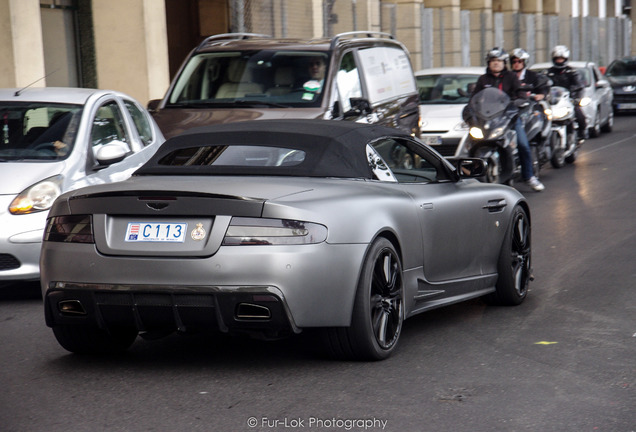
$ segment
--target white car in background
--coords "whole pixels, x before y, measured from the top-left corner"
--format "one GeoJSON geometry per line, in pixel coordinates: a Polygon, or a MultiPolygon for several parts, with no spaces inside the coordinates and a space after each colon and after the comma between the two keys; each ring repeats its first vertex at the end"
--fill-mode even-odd
{"type": "Polygon", "coordinates": [[[48,211],[55,200],[61,193],[85,186],[124,180],[153,155],[165,139],[153,119],[140,103],[125,94],[113,91],[77,88],[0,89],[0,227],[0,281],[38,280],[40,251],[48,211]]]}
{"type": "MultiPolygon", "coordinates": [[[[609,82],[600,71],[595,63],[587,61],[569,61],[568,65],[577,70],[584,85],[583,95],[580,104],[585,117],[589,133],[591,137],[598,137],[601,132],[611,132],[614,123],[613,100],[613,91],[609,82]]],[[[549,62],[533,64],[529,69],[542,73],[554,65],[549,62]]]]}
{"type": "Polygon", "coordinates": [[[461,153],[468,133],[468,127],[462,118],[462,112],[469,99],[473,87],[480,75],[485,73],[485,67],[441,67],[425,69],[415,72],[416,82],[418,88],[420,100],[419,104],[421,127],[421,140],[432,147],[446,158],[468,156],[461,153]]]}

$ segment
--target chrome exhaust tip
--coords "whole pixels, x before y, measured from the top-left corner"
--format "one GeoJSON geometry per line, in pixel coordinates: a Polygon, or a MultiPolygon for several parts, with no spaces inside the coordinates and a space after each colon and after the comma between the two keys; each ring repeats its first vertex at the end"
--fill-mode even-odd
{"type": "Polygon", "coordinates": [[[58,303],[58,308],[60,312],[65,315],[75,315],[73,316],[82,315],[87,315],[87,313],[79,300],[63,300],[58,303]]]}
{"type": "Polygon", "coordinates": [[[248,303],[239,303],[236,308],[235,318],[242,320],[267,319],[271,319],[271,313],[270,309],[264,306],[248,303]]]}

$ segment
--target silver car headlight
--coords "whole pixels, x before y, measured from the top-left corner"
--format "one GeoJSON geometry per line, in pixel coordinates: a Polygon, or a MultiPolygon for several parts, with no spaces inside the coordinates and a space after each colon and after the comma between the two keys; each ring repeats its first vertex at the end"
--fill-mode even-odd
{"type": "Polygon", "coordinates": [[[592,102],[591,98],[586,96],[586,97],[581,98],[579,105],[582,107],[584,107],[588,105],[592,102]]]}
{"type": "Polygon", "coordinates": [[[466,122],[462,121],[462,122],[454,126],[456,127],[452,128],[456,131],[467,131],[469,130],[469,126],[466,122]]]}
{"type": "Polygon", "coordinates": [[[62,176],[58,175],[43,180],[31,186],[20,193],[11,203],[9,207],[9,212],[15,215],[26,214],[49,210],[56,198],[60,196],[61,192],[61,188],[62,176]]]}
{"type": "Polygon", "coordinates": [[[234,245],[280,245],[313,244],[324,242],[327,237],[327,228],[323,225],[302,221],[279,219],[253,218],[233,217],[226,233],[222,244],[227,246],[234,245]]]}

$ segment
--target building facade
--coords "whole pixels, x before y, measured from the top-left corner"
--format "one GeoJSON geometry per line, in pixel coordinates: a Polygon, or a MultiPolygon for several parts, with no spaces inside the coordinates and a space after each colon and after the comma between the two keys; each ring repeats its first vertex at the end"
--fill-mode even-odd
{"type": "Polygon", "coordinates": [[[549,50],[556,44],[569,45],[575,59],[588,59],[604,65],[615,58],[632,54],[633,39],[630,0],[0,0],[0,79],[0,87],[51,86],[71,86],[109,88],[125,92],[143,102],[162,96],[187,53],[207,35],[231,32],[246,32],[268,34],[277,37],[321,37],[349,31],[382,31],[391,33],[407,46],[415,69],[437,66],[482,65],[485,51],[494,46],[511,49],[520,45],[532,54],[532,61],[549,61],[549,50]]]}

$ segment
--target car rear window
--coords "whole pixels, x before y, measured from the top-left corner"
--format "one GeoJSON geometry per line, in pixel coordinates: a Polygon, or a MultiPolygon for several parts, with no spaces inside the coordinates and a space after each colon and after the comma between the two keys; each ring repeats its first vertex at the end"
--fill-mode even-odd
{"type": "Polygon", "coordinates": [[[213,166],[226,167],[230,166],[237,167],[282,167],[287,166],[292,167],[300,164],[305,160],[306,154],[303,150],[278,147],[239,145],[221,145],[217,146],[210,146],[192,147],[175,150],[158,161],[158,165],[169,166],[213,166]]]}

